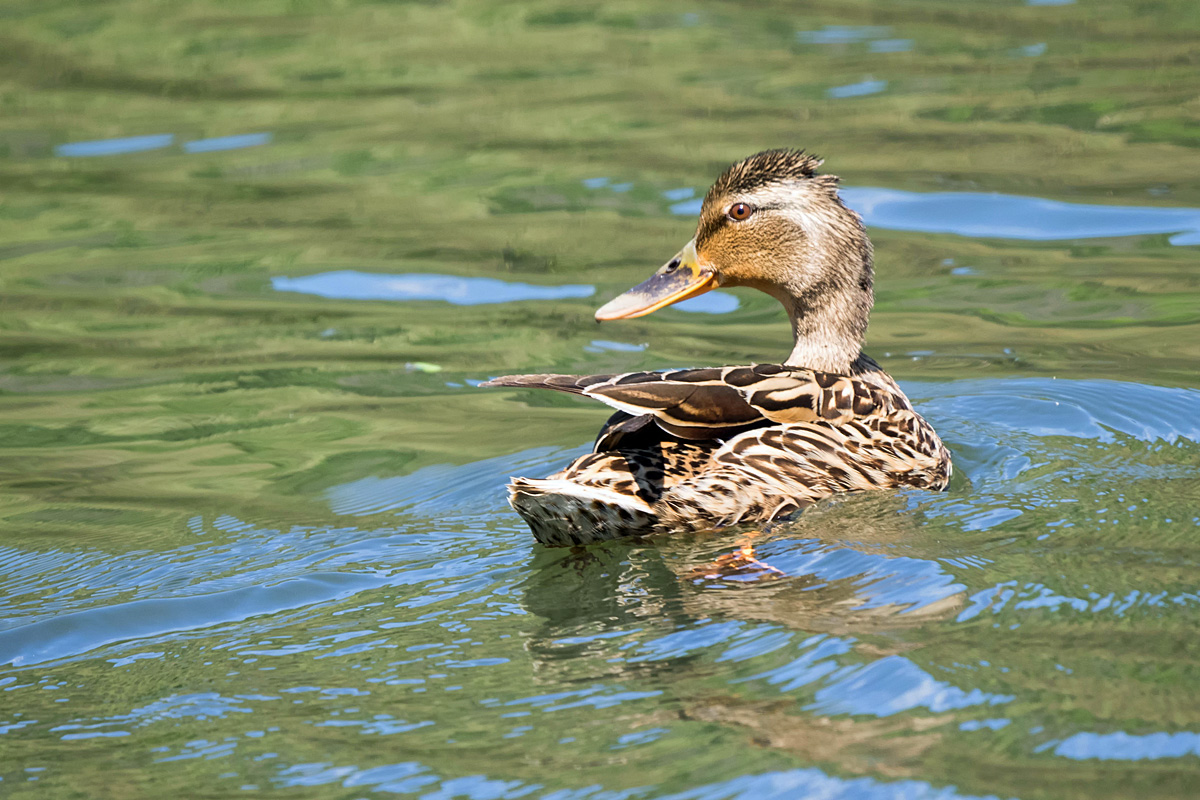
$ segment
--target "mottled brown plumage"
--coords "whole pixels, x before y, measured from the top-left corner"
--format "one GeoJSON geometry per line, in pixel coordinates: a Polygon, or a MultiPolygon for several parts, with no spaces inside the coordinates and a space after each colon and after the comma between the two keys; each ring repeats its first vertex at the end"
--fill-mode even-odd
{"type": "Polygon", "coordinates": [[[791,319],[795,345],[786,363],[590,376],[552,375],[504,376],[483,385],[554,389],[599,400],[617,410],[599,434],[593,451],[546,479],[513,478],[510,501],[544,545],[574,545],[655,532],[777,520],[833,493],[900,487],[945,489],[951,470],[949,455],[931,426],[915,412],[897,384],[860,350],[873,297],[872,249],[859,216],[845,207],[836,194],[837,178],[815,174],[821,160],[799,151],[774,149],[733,164],[706,194],[694,240],[649,280],[597,311],[602,320],[638,316],[716,286],[753,286],[781,300],[791,319]]]}

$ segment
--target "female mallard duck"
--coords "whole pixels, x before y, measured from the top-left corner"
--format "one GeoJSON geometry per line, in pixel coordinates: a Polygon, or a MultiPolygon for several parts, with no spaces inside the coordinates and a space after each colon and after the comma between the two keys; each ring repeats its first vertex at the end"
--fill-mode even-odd
{"type": "Polygon", "coordinates": [[[598,321],[638,317],[720,286],[751,286],[779,299],[790,317],[795,345],[785,363],[592,376],[546,375],[501,376],[482,385],[545,388],[591,397],[618,409],[601,431],[592,451],[546,479],[514,478],[509,486],[511,503],[543,544],[561,546],[583,544],[656,531],[720,527],[737,523],[766,523],[835,493],[901,487],[944,490],[951,474],[950,455],[931,426],[917,413],[893,379],[860,350],[873,300],[873,251],[860,217],[840,202],[836,176],[816,174],[822,160],[795,150],[770,150],[733,164],[705,194],[695,237],[651,278],[598,309],[598,321]]]}

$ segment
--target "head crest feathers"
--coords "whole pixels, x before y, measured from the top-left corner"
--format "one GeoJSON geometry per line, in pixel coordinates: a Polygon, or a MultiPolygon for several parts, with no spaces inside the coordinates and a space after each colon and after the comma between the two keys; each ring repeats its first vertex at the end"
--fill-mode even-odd
{"type": "MultiPolygon", "coordinates": [[[[777,183],[813,178],[817,175],[816,170],[824,161],[820,158],[797,149],[773,149],[760,152],[733,164],[716,180],[709,192],[709,198],[734,193],[745,193],[761,187],[777,183]]],[[[835,176],[819,176],[823,182],[836,181],[835,176]]]]}

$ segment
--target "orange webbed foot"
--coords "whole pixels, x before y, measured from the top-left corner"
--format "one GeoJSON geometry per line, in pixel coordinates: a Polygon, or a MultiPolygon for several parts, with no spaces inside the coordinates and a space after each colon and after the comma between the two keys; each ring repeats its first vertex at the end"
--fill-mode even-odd
{"type": "Polygon", "coordinates": [[[777,579],[786,576],[785,572],[757,558],[752,540],[762,533],[754,532],[745,536],[746,540],[733,552],[720,556],[712,562],[692,570],[689,575],[692,580],[736,578],[742,580],[750,579],[752,581],[777,579]]]}

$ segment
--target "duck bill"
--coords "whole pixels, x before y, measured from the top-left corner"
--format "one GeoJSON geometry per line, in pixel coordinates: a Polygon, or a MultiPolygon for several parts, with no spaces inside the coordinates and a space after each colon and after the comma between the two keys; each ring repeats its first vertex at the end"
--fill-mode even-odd
{"type": "Polygon", "coordinates": [[[595,318],[600,321],[636,318],[649,314],[664,307],[700,295],[717,287],[717,279],[713,269],[699,262],[693,241],[689,243],[685,248],[651,277],[603,306],[595,314],[595,318]]]}

